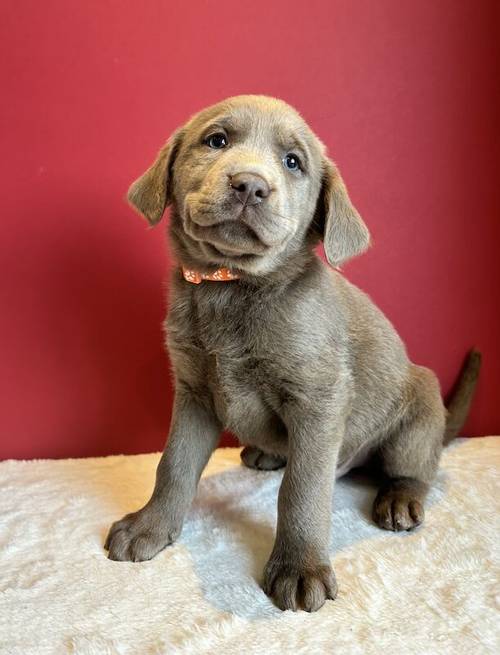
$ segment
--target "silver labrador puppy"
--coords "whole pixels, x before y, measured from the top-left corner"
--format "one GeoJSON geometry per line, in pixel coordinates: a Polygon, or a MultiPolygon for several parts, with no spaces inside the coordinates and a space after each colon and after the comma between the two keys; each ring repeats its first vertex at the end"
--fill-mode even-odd
{"type": "Polygon", "coordinates": [[[264,573],[264,588],[279,608],[315,611],[337,592],[329,555],[331,504],[335,476],[363,463],[377,463],[384,482],[374,502],[373,518],[382,529],[408,530],[422,523],[424,497],[435,475],[443,444],[456,434],[466,416],[479,368],[479,354],[474,352],[467,359],[447,414],[436,377],[430,370],[411,363],[396,330],[369,298],[316,256],[315,247],[321,238],[328,261],[335,268],[369,247],[369,231],[350,201],[337,167],[326,157],[324,146],[296,111],[280,100],[259,96],[238,96],[203,110],[172,136],[150,168],[129,188],[129,202],[154,225],[171,204],[170,239],[181,268],[174,270],[165,334],[175,377],[175,399],[169,439],[158,467],[154,493],[145,507],[112,525],[106,544],[111,560],[147,561],[178,537],[202,471],[224,428],[233,431],[245,447],[241,454],[245,465],[264,470],[286,466],[279,494],[276,540],[264,573]]]}

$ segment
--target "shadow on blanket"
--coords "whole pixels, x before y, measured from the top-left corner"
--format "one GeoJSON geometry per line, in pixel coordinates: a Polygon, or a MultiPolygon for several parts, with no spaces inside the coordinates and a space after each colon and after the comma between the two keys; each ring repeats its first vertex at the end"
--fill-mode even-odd
{"type": "MultiPolygon", "coordinates": [[[[283,472],[257,472],[241,467],[202,479],[191,511],[187,519],[179,542],[189,551],[203,593],[208,601],[217,608],[248,619],[255,619],[280,614],[260,588],[263,569],[273,545],[276,520],[277,496],[283,472]]],[[[373,481],[360,471],[354,471],[336,482],[331,537],[332,557],[360,540],[405,539],[408,533],[388,533],[375,526],[371,519],[371,507],[376,491],[373,481]]],[[[446,474],[441,471],[428,498],[427,508],[443,497],[446,484],[446,474]]],[[[420,529],[425,530],[425,523],[420,529]]]]}

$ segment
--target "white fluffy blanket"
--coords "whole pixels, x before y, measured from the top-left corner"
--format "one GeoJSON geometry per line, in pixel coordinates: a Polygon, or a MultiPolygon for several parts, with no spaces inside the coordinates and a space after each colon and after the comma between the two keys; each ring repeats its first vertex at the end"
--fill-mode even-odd
{"type": "Polygon", "coordinates": [[[337,481],[333,510],[332,559],[341,589],[336,602],[328,602],[317,614],[279,612],[259,588],[259,579],[272,546],[280,472],[260,473],[239,466],[238,449],[220,449],[211,460],[179,542],[147,563],[109,562],[102,546],[110,522],[139,507],[150,496],[158,454],[58,461],[8,461],[0,464],[0,653],[12,655],[165,655],[217,653],[273,655],[407,653],[470,655],[500,652],[498,601],[499,563],[500,437],[458,441],[445,453],[439,478],[428,502],[426,522],[417,532],[403,535],[382,532],[370,521],[370,509],[375,489],[358,474],[337,481]]]}

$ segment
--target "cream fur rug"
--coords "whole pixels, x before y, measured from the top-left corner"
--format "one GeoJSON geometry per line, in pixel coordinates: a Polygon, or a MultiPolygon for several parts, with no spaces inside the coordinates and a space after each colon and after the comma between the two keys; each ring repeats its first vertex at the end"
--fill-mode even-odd
{"type": "Polygon", "coordinates": [[[0,653],[12,655],[176,655],[194,653],[281,655],[338,654],[463,654],[499,653],[499,575],[500,437],[459,441],[446,451],[437,484],[428,501],[426,524],[414,534],[383,533],[368,519],[375,489],[361,475],[341,479],[336,486],[332,535],[332,559],[341,589],[337,600],[326,604],[317,614],[279,612],[259,589],[258,581],[272,546],[280,472],[258,473],[239,466],[238,449],[220,449],[212,458],[179,542],[145,564],[109,562],[102,546],[110,522],[139,507],[149,497],[158,455],[124,456],[80,460],[4,462],[0,466],[0,653]]]}

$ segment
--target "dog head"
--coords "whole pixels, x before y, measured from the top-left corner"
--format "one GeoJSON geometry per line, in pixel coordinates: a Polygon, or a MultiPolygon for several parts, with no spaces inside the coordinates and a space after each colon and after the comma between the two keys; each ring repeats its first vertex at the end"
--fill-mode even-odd
{"type": "Polygon", "coordinates": [[[323,239],[326,257],[331,264],[337,266],[366,249],[369,244],[369,232],[351,202],[337,168],[326,156],[324,146],[297,112],[281,100],[262,96],[237,96],[221,102],[200,112],[172,135],[153,164],[129,189],[128,200],[152,225],[159,221],[168,205],[173,204],[172,227],[180,255],[202,268],[224,266],[258,275],[275,270],[289,257],[307,244],[314,244],[314,234],[323,239]]]}

